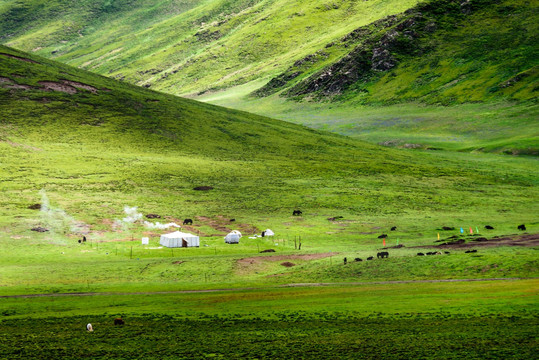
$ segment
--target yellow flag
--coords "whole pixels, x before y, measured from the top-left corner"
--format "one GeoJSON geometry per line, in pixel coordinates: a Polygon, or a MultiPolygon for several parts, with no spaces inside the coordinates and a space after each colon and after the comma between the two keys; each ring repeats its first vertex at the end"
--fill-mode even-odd
{"type": "Polygon", "coordinates": [[[437,238],[438,236],[438,240],[440,240],[440,236],[438,232],[437,238]]]}

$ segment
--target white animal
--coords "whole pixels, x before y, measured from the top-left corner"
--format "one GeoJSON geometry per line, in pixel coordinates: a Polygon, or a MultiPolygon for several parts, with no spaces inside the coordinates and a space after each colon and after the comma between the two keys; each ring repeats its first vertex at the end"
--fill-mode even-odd
{"type": "Polygon", "coordinates": [[[86,327],[88,332],[93,332],[93,328],[91,323],[88,323],[86,327]]]}

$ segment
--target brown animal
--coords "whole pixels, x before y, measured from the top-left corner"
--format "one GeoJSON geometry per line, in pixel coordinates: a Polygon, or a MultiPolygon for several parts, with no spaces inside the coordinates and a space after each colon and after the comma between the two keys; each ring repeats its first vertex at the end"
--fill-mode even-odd
{"type": "Polygon", "coordinates": [[[115,318],[114,321],[114,325],[124,325],[125,323],[123,319],[121,318],[115,318]]]}
{"type": "Polygon", "coordinates": [[[183,221],[183,225],[191,225],[193,224],[193,220],[189,218],[187,218],[183,221]]]}

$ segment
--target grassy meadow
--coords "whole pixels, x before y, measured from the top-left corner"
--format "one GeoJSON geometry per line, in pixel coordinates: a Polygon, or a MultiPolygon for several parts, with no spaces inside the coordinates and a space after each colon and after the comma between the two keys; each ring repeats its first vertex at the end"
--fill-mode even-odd
{"type": "Polygon", "coordinates": [[[0,263],[0,358],[62,358],[99,357],[126,358],[286,357],[365,358],[421,357],[444,358],[530,357],[537,348],[537,286],[538,172],[535,158],[438,151],[393,149],[236,110],[232,110],[139,88],[6,47],[0,47],[0,263]],[[182,229],[202,236],[200,248],[168,249],[158,245],[159,235],[172,230],[155,230],[155,223],[180,222],[187,217],[195,221],[182,229]],[[141,216],[153,213],[162,218],[126,220],[125,206],[136,207],[141,216]],[[238,245],[226,245],[222,237],[235,228],[245,234],[238,245]],[[443,241],[463,240],[465,247],[437,248],[438,233],[443,241]],[[248,239],[268,227],[276,233],[275,237],[248,239]],[[377,260],[376,254],[384,248],[383,233],[390,258],[377,260]],[[125,326],[112,326],[117,315],[127,320],[125,326]],[[418,252],[442,251],[436,256],[416,256],[418,252]],[[96,326],[92,334],[85,331],[87,322],[96,326]],[[141,245],[143,235],[151,238],[149,246],[141,245]],[[292,216],[293,209],[302,209],[302,216],[292,216]],[[38,226],[49,230],[41,233],[30,230],[38,226]],[[212,186],[208,191],[194,190],[199,186],[212,186]],[[524,222],[527,231],[516,230],[524,222]],[[456,228],[444,232],[443,225],[456,228]],[[275,253],[259,254],[271,248],[275,253]]]}

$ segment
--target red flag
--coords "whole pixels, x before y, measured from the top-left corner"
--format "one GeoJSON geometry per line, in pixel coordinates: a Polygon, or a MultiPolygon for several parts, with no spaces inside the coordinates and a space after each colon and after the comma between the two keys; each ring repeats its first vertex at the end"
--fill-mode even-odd
{"type": "Polygon", "coordinates": [[[385,247],[386,246],[386,242],[384,237],[383,242],[383,246],[385,247]]]}
{"type": "Polygon", "coordinates": [[[473,234],[473,231],[471,226],[470,229],[470,234],[473,234]]]}

